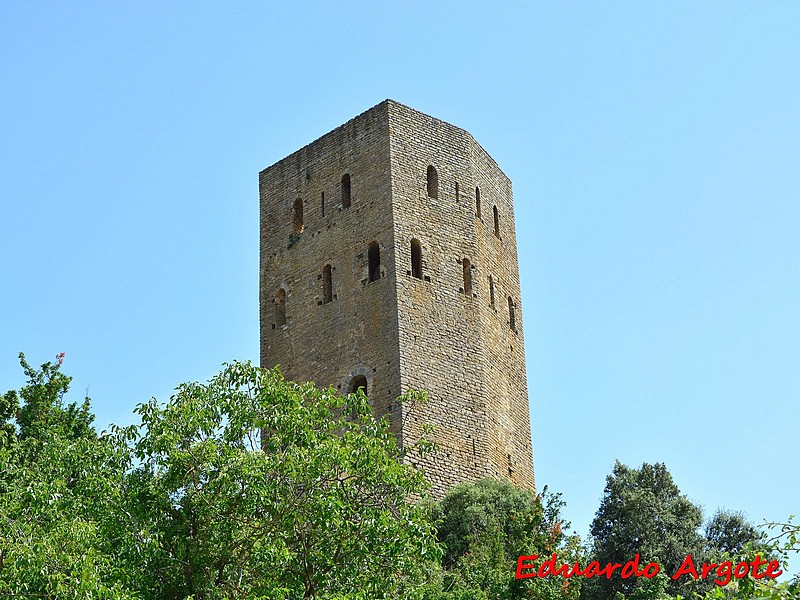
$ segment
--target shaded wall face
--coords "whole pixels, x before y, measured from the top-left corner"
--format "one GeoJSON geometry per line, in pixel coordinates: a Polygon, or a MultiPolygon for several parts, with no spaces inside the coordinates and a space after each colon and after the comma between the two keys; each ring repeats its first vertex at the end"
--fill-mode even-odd
{"type": "Polygon", "coordinates": [[[437,495],[458,482],[486,477],[509,478],[519,486],[534,488],[518,268],[511,182],[467,132],[405,107],[393,105],[390,112],[391,157],[401,383],[403,389],[426,389],[431,399],[424,409],[405,415],[404,439],[409,443],[418,437],[422,423],[435,424],[439,455],[417,461],[424,467],[437,495]],[[412,239],[421,247],[421,279],[412,254],[412,239]],[[436,170],[437,190],[431,191],[430,166],[436,170]],[[490,276],[495,302],[491,304],[490,276]],[[480,194],[480,215],[475,195],[480,194]]]}
{"type": "Polygon", "coordinates": [[[265,368],[280,364],[286,378],[334,386],[346,393],[354,382],[367,382],[367,391],[380,415],[395,409],[393,400],[400,394],[396,304],[394,284],[394,243],[392,226],[387,113],[380,106],[351,121],[260,173],[260,297],[261,363],[265,368]],[[297,201],[302,202],[302,224],[298,223],[297,201]],[[370,279],[370,244],[373,271],[370,279]]]}

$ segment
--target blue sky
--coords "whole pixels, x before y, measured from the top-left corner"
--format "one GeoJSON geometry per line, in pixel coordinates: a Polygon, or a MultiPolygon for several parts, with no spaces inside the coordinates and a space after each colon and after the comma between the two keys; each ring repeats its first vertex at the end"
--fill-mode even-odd
{"type": "Polygon", "coordinates": [[[564,494],[567,518],[585,536],[613,463],[665,462],[682,490],[710,515],[719,507],[743,511],[755,522],[784,519],[800,509],[800,455],[797,444],[800,385],[800,168],[799,3],[669,1],[582,3],[315,3],[304,8],[290,3],[5,3],[0,9],[0,225],[0,389],[18,387],[24,381],[15,356],[22,350],[36,365],[66,351],[65,371],[74,376],[72,400],[88,389],[100,425],[132,422],[132,407],[154,396],[164,400],[181,381],[205,380],[231,359],[258,359],[258,171],[387,97],[468,129],[514,182],[536,481],[564,494]]]}

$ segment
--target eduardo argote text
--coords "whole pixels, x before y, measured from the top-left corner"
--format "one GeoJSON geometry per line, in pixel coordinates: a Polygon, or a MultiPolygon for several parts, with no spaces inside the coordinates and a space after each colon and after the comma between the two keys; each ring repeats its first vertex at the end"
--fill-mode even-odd
{"type": "MultiPolygon", "coordinates": [[[[640,555],[636,554],[633,559],[625,563],[608,563],[602,566],[596,561],[591,562],[583,569],[578,562],[571,564],[558,564],[557,554],[553,553],[551,557],[537,564],[540,555],[518,556],[516,578],[521,579],[554,576],[569,578],[574,576],[590,578],[595,577],[605,577],[610,580],[615,573],[622,578],[638,577],[651,578],[658,574],[660,570],[658,563],[649,562],[640,567],[640,555]]],[[[687,555],[680,567],[670,576],[674,581],[682,577],[697,579],[704,579],[714,576],[714,583],[720,586],[727,585],[733,578],[740,579],[750,575],[756,579],[776,578],[783,573],[777,560],[766,561],[759,556],[749,562],[740,562],[724,561],[718,564],[704,562],[698,568],[691,555],[687,555]]]]}

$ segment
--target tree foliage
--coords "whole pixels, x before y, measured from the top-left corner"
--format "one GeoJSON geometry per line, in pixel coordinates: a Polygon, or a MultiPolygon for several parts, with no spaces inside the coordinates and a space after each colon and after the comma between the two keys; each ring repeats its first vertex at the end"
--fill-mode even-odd
{"type": "Polygon", "coordinates": [[[578,560],[579,539],[564,534],[569,525],[561,521],[560,510],[563,505],[559,495],[548,494],[546,488],[540,497],[530,491],[516,488],[507,482],[487,479],[474,483],[460,484],[448,492],[435,508],[439,540],[444,544],[445,552],[438,581],[428,597],[444,600],[500,600],[534,598],[541,600],[577,598],[580,582],[576,579],[568,582],[556,578],[516,580],[515,571],[518,556],[537,554],[546,558],[556,551],[562,560],[578,560]]]}
{"type": "Polygon", "coordinates": [[[389,433],[387,422],[374,419],[363,392],[341,397],[334,391],[286,382],[277,371],[261,370],[247,363],[232,363],[207,384],[184,383],[165,406],[153,400],[138,407],[141,424],[98,436],[92,427],[88,399],[80,405],[63,403],[71,379],[60,373],[61,357],[34,370],[20,357],[29,382],[20,391],[4,394],[1,404],[3,442],[0,448],[0,593],[47,598],[179,599],[254,598],[392,598],[414,593],[420,586],[426,569],[441,556],[428,506],[411,501],[425,493],[423,476],[401,462],[404,454],[389,433]]]}
{"type": "MultiPolygon", "coordinates": [[[[763,524],[755,539],[746,541],[733,556],[726,553],[726,557],[734,556],[734,561],[750,562],[758,556],[777,560],[785,570],[791,557],[795,560],[800,556],[800,527],[791,517],[785,522],[773,522],[763,524]]],[[[768,578],[756,579],[749,577],[734,581],[723,588],[717,587],[706,593],[703,600],[796,600],[800,599],[800,573],[790,579],[785,577],[781,580],[768,578]]],[[[741,528],[735,518],[733,530],[738,533],[741,528]]],[[[736,535],[733,539],[740,539],[736,535]]]]}
{"type": "Polygon", "coordinates": [[[341,396],[332,389],[324,390],[284,381],[279,372],[259,369],[247,363],[232,363],[207,384],[184,384],[164,408],[153,401],[138,407],[142,425],[121,432],[138,462],[131,472],[125,511],[139,539],[131,540],[132,547],[149,549],[137,564],[146,597],[240,598],[394,597],[398,589],[420,574],[420,559],[438,559],[439,553],[428,509],[409,501],[410,496],[424,493],[423,475],[400,462],[402,455],[384,420],[375,420],[363,392],[341,396]]]}
{"type": "MultiPolygon", "coordinates": [[[[200,599],[269,598],[468,600],[533,599],[676,600],[688,597],[786,600],[798,597],[799,581],[739,579],[720,589],[707,580],[680,587],[668,577],[689,553],[698,560],[752,560],[757,554],[783,560],[800,549],[800,529],[791,521],[774,525],[771,539],[758,532],[738,513],[717,511],[701,534],[702,511],[681,494],[664,465],[645,465],[635,470],[616,462],[591,530],[594,542],[588,558],[560,516],[561,498],[544,490],[540,496],[493,479],[455,487],[440,502],[423,501],[427,489],[421,473],[403,464],[407,452],[428,450],[424,440],[417,448],[399,448],[384,420],[375,419],[362,392],[341,396],[335,390],[288,382],[278,372],[235,361],[207,383],[183,383],[166,404],[152,400],[137,407],[140,424],[97,435],[87,397],[80,403],[65,402],[71,379],[61,372],[63,355],[35,370],[19,355],[28,382],[19,390],[0,395],[0,595],[60,599],[200,599]],[[559,563],[625,563],[639,552],[642,562],[659,561],[663,570],[655,579],[562,578],[558,576],[515,580],[515,565],[520,554],[547,558],[555,552],[559,563]]],[[[409,393],[401,401],[423,401],[422,395],[409,393]]]]}
{"type": "Polygon", "coordinates": [[[63,353],[57,354],[55,363],[45,362],[38,371],[28,363],[23,353],[19,353],[19,360],[28,381],[19,392],[11,390],[4,394],[0,403],[0,416],[4,434],[0,440],[1,444],[8,445],[17,441],[32,440],[32,446],[38,440],[43,440],[54,435],[67,439],[95,438],[95,432],[91,424],[94,418],[90,410],[90,398],[85,398],[80,406],[75,403],[64,405],[64,398],[72,379],[59,371],[65,357],[63,353]]]}
{"type": "Polygon", "coordinates": [[[749,523],[741,512],[734,512],[723,510],[718,510],[705,526],[705,536],[709,549],[713,553],[726,553],[732,556],[736,556],[740,554],[747,544],[755,544],[766,536],[755,527],[749,523]]]}
{"type": "MultiPolygon", "coordinates": [[[[642,563],[656,561],[666,573],[675,573],[688,553],[702,558],[705,544],[699,530],[703,520],[701,510],[681,493],[664,464],[644,464],[638,469],[630,468],[617,461],[607,479],[603,498],[591,526],[593,540],[592,559],[602,563],[625,563],[639,553],[642,563]]],[[[617,591],[629,596],[636,586],[646,583],[638,578],[623,579],[616,575],[610,579],[595,577],[587,587],[586,597],[599,600],[613,597],[617,591]]],[[[670,581],[668,587],[670,593],[686,592],[685,584],[670,581]]]]}
{"type": "Polygon", "coordinates": [[[38,370],[31,367],[21,353],[20,362],[29,381],[19,392],[11,391],[2,396],[3,440],[0,446],[0,594],[47,598],[129,598],[134,597],[125,587],[121,571],[113,556],[114,537],[102,525],[108,522],[115,491],[122,472],[109,438],[99,438],[91,426],[92,417],[87,397],[80,405],[63,403],[71,379],[60,372],[63,354],[58,356],[55,363],[46,363],[38,370]]]}
{"type": "Polygon", "coordinates": [[[714,585],[716,575],[695,579],[686,575],[677,581],[670,579],[689,554],[698,571],[703,563],[718,565],[752,561],[759,555],[764,561],[785,557],[800,536],[787,525],[780,535],[770,539],[747,521],[741,513],[718,510],[705,526],[704,535],[700,533],[703,512],[681,493],[664,464],[644,464],[638,469],[632,469],[616,461],[612,473],[607,478],[603,499],[591,527],[593,539],[590,558],[601,563],[626,563],[638,553],[641,557],[640,563],[657,562],[660,566],[660,574],[652,579],[637,577],[622,580],[617,573],[609,579],[604,577],[587,580],[581,597],[590,600],[612,598],[616,600],[663,600],[693,598],[717,599],[760,598],[786,599],[797,587],[797,582],[784,582],[748,577],[732,580],[724,586],[714,585]]]}

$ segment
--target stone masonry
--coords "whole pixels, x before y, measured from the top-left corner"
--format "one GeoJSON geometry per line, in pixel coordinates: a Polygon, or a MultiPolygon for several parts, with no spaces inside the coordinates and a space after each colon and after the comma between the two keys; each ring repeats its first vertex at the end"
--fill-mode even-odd
{"type": "Polygon", "coordinates": [[[259,173],[261,366],[281,365],[285,377],[339,388],[344,393],[364,387],[377,414],[387,416],[401,444],[417,441],[423,424],[432,424],[439,451],[422,459],[413,454],[409,461],[423,469],[437,498],[456,483],[488,477],[504,478],[523,488],[534,488],[518,265],[511,182],[469,132],[388,99],[259,173]],[[399,406],[395,398],[408,389],[427,389],[430,401],[422,407],[399,406]]]}

